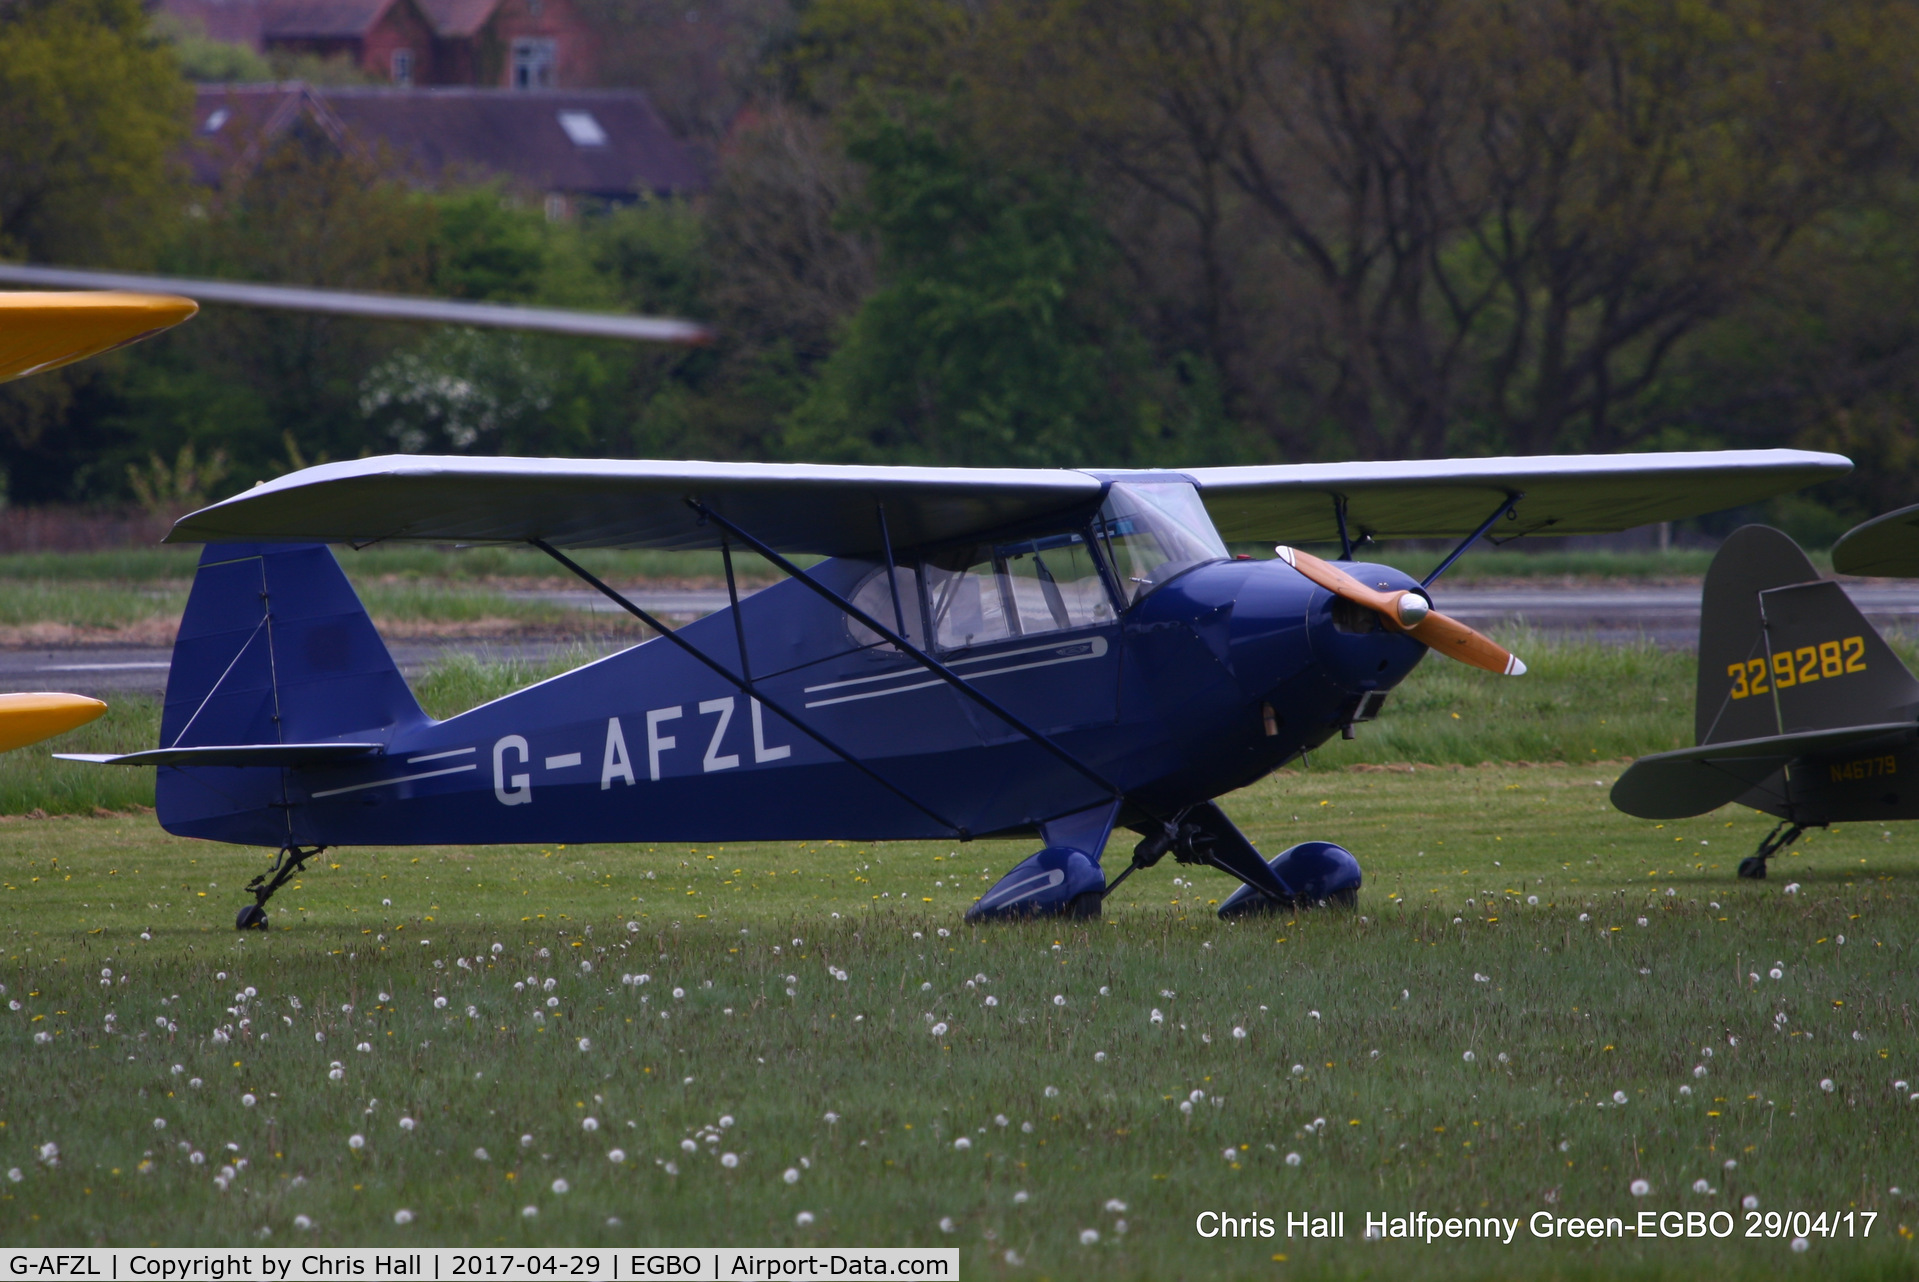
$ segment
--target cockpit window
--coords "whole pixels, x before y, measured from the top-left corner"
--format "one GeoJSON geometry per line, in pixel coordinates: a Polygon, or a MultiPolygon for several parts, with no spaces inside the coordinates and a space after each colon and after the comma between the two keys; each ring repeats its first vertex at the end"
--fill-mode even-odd
{"type": "Polygon", "coordinates": [[[1227,559],[1229,555],[1192,484],[1183,482],[1161,483],[1114,483],[1094,524],[1128,604],[1197,563],[1227,559]]]}
{"type": "MultiPolygon", "coordinates": [[[[862,582],[851,597],[852,604],[891,630],[898,631],[899,618],[903,618],[906,627],[902,634],[914,647],[923,648],[925,643],[916,569],[909,564],[894,568],[893,579],[897,584],[899,609],[896,617],[893,589],[884,566],[876,570],[862,582]]],[[[856,645],[871,647],[890,653],[898,648],[856,619],[848,615],[847,626],[856,645]]]]}
{"type": "Polygon", "coordinates": [[[927,602],[937,644],[942,648],[960,648],[1015,636],[1029,635],[1106,622],[1114,617],[1113,607],[1084,534],[1067,532],[993,546],[979,545],[929,559],[925,566],[927,602]]]}

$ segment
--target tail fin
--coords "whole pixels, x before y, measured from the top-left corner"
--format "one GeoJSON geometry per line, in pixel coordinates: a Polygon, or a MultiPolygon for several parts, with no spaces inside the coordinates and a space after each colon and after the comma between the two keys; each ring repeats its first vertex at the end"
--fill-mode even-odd
{"type": "MultiPolygon", "coordinates": [[[[174,648],[161,723],[161,748],[322,742],[347,738],[385,742],[397,729],[427,720],[328,546],[320,545],[211,544],[204,550],[174,648]]],[[[272,844],[282,840],[287,825],[278,770],[162,769],[157,783],[159,819],[171,831],[205,835],[201,822],[223,815],[222,839],[272,844]]]]}
{"type": "Polygon", "coordinates": [[[1919,684],[1835,582],[1823,580],[1793,540],[1768,526],[1746,526],[1734,532],[1720,549],[1706,575],[1702,604],[1696,713],[1696,743],[1721,743],[1803,731],[1907,720],[1919,709],[1919,684]]]}

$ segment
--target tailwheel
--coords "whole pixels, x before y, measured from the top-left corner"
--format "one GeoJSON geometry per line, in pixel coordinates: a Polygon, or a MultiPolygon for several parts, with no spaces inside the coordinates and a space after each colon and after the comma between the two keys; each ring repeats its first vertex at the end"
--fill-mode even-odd
{"type": "Polygon", "coordinates": [[[1738,878],[1759,880],[1767,878],[1768,873],[1767,860],[1759,856],[1755,855],[1743,858],[1738,866],[1737,872],[1738,878]]]}
{"type": "Polygon", "coordinates": [[[269,928],[266,904],[274,893],[301,871],[306,861],[322,853],[326,846],[304,847],[290,845],[281,849],[267,871],[253,878],[245,889],[255,896],[255,903],[242,908],[236,918],[236,930],[265,930],[269,928]]]}

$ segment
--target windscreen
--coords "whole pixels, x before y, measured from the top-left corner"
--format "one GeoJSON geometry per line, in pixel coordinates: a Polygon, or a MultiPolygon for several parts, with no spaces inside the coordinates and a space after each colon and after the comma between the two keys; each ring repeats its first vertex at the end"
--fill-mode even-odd
{"type": "Polygon", "coordinates": [[[1185,482],[1113,484],[1095,525],[1128,604],[1197,563],[1228,559],[1228,553],[1193,485],[1185,482]]]}

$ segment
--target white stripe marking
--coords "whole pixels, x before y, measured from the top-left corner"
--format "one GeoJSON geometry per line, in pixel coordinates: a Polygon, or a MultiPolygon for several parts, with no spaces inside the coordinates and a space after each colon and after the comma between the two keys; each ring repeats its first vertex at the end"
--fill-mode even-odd
{"type": "MultiPolygon", "coordinates": [[[[1016,672],[1097,658],[1102,656],[1106,649],[1103,639],[1095,639],[1096,643],[1084,653],[962,675],[969,681],[1016,672]]],[[[936,678],[907,685],[807,702],[802,706],[812,708],[887,696],[944,684],[936,678]]],[[[1010,652],[1015,654],[1036,652],[1032,650],[1010,652]]],[[[1059,647],[1046,647],[1042,649],[1056,649],[1059,647]]]]}
{"type": "Polygon", "coordinates": [[[553,770],[571,767],[578,767],[582,761],[582,754],[578,752],[568,754],[545,757],[544,765],[546,769],[553,770]]]}
{"type": "Polygon", "coordinates": [[[479,768],[475,762],[464,765],[384,779],[310,793],[310,799],[318,799],[368,789],[463,772],[475,771],[479,768]]]}
{"type": "MultiPolygon", "coordinates": [[[[1096,636],[1080,641],[1055,642],[985,655],[949,661],[946,666],[954,669],[985,663],[994,662],[1027,654],[1061,651],[1070,647],[1087,646],[1091,648],[1089,654],[1075,657],[1101,657],[1108,647],[1105,638],[1096,636]]],[[[802,693],[812,693],[888,680],[920,673],[926,671],[925,667],[915,664],[888,673],[827,683],[804,688],[802,693]]]]}
{"type": "Polygon", "coordinates": [[[473,754],[477,751],[477,747],[465,747],[417,756],[407,757],[407,764],[413,764],[444,759],[457,756],[473,754]]]}
{"type": "Polygon", "coordinates": [[[114,671],[129,670],[156,670],[170,667],[170,661],[156,661],[154,662],[135,662],[84,664],[44,665],[34,670],[45,672],[114,671]]]}

